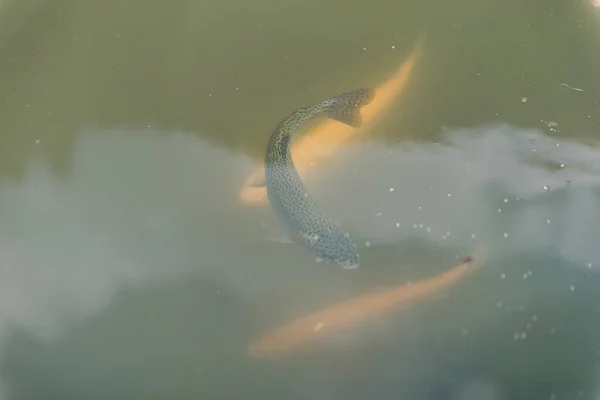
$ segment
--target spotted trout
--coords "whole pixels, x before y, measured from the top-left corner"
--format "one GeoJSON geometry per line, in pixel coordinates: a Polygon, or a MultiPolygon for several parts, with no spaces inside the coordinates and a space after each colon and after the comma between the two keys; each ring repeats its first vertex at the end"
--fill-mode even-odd
{"type": "MultiPolygon", "coordinates": [[[[414,72],[422,57],[425,40],[424,34],[418,40],[409,55],[389,78],[375,88],[375,96],[372,102],[361,109],[362,125],[360,129],[356,129],[332,119],[326,119],[312,127],[297,140],[293,141],[291,151],[295,166],[302,180],[309,177],[315,172],[314,167],[331,158],[342,145],[360,140],[369,128],[379,121],[389,110],[392,104],[404,96],[409,85],[414,72]]],[[[244,205],[253,206],[267,204],[268,200],[265,185],[264,162],[245,179],[238,193],[238,198],[244,205]]]]}
{"type": "Polygon", "coordinates": [[[265,159],[265,184],[270,205],[292,239],[314,253],[318,259],[334,263],[346,269],[351,269],[359,267],[359,256],[355,245],[348,234],[325,213],[311,198],[301,180],[292,159],[290,147],[291,139],[302,124],[315,118],[324,116],[341,122],[355,128],[361,127],[362,122],[360,108],[370,103],[374,96],[374,90],[370,88],[363,88],[344,93],[312,105],[300,108],[282,121],[273,132],[270,138],[265,159]]]}

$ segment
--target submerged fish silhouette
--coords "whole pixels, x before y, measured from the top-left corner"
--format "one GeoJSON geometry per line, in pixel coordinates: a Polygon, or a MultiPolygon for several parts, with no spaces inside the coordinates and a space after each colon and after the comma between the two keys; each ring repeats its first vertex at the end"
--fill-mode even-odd
{"type": "Polygon", "coordinates": [[[256,358],[268,358],[285,356],[314,341],[330,333],[339,333],[350,327],[378,316],[389,310],[402,306],[408,306],[413,302],[427,298],[454,284],[464,277],[467,272],[475,270],[474,257],[466,257],[461,264],[448,271],[438,275],[415,283],[399,285],[385,291],[373,292],[335,304],[329,307],[293,321],[266,334],[248,347],[248,354],[256,358]]]}

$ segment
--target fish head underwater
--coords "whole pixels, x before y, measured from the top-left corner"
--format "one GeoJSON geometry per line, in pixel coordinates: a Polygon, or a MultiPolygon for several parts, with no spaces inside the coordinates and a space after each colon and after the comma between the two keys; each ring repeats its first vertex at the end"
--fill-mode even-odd
{"type": "Polygon", "coordinates": [[[323,230],[309,234],[301,234],[300,238],[304,246],[312,250],[317,257],[317,260],[321,260],[336,264],[345,269],[354,269],[359,267],[360,262],[360,258],[355,245],[350,238],[349,234],[338,228],[339,229],[331,229],[323,230]]]}

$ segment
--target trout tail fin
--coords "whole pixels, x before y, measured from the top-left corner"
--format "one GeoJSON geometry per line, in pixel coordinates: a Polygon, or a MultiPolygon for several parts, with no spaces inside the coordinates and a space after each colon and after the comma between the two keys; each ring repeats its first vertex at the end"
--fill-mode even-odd
{"type": "Polygon", "coordinates": [[[374,89],[370,88],[362,88],[338,95],[330,99],[331,105],[326,114],[330,118],[356,128],[360,127],[362,123],[362,118],[360,112],[360,108],[370,103],[374,97],[374,89]]]}

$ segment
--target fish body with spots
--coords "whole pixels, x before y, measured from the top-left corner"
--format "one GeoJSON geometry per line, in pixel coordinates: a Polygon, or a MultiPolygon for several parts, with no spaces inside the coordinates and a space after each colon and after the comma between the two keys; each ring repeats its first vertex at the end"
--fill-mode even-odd
{"type": "Polygon", "coordinates": [[[301,125],[317,117],[325,116],[357,128],[361,125],[360,108],[370,103],[374,96],[374,91],[368,87],[341,94],[318,103],[300,108],[282,121],[273,132],[270,138],[265,159],[265,181],[269,202],[276,215],[294,241],[301,244],[322,260],[334,263],[346,269],[351,269],[359,267],[359,256],[356,246],[348,234],[313,201],[301,180],[292,160],[290,143],[294,135],[301,125]]]}

